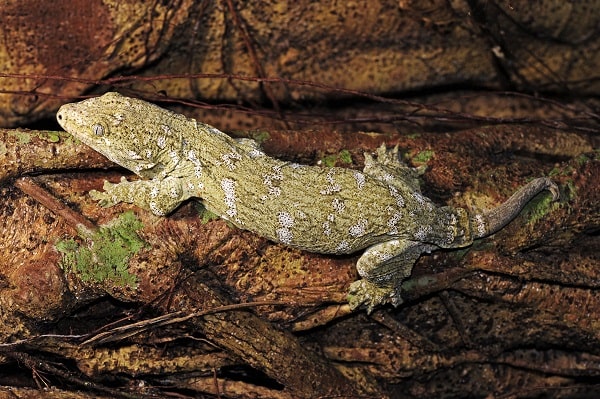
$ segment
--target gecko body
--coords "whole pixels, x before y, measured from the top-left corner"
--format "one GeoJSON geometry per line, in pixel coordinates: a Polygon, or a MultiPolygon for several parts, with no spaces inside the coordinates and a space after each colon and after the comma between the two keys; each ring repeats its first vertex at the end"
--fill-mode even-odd
{"type": "Polygon", "coordinates": [[[363,172],[344,168],[306,166],[275,159],[266,155],[255,141],[248,139],[234,139],[213,127],[140,100],[126,97],[116,93],[108,93],[100,97],[62,106],[57,114],[58,121],[65,130],[111,160],[139,175],[142,179],[129,182],[123,178],[119,184],[105,183],[103,192],[93,191],[89,193],[105,207],[121,202],[133,203],[158,215],[166,215],[188,198],[197,197],[207,208],[240,228],[252,231],[271,240],[312,252],[328,254],[348,254],[366,249],[356,264],[361,278],[350,286],[349,303],[354,308],[365,305],[370,312],[377,305],[388,302],[397,305],[401,303],[400,284],[408,277],[417,258],[438,248],[458,248],[470,245],[473,240],[494,233],[514,218],[530,199],[545,189],[551,190],[555,199],[559,195],[556,185],[547,178],[536,179],[520,189],[503,205],[487,213],[470,214],[462,208],[439,207],[421,194],[414,172],[399,161],[397,151],[380,147],[375,156],[366,153],[363,172]]]}

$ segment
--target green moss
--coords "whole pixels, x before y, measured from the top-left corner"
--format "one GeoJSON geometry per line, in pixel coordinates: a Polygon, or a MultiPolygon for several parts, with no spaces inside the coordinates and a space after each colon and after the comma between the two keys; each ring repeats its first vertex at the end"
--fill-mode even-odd
{"type": "Polygon", "coordinates": [[[32,131],[24,130],[14,130],[9,133],[18,140],[21,145],[30,143],[33,137],[38,137],[38,138],[52,143],[56,143],[61,141],[61,139],[66,140],[72,139],[74,137],[65,132],[57,131],[40,131],[30,130],[32,131]]]}
{"type": "Polygon", "coordinates": [[[101,283],[107,282],[121,286],[137,287],[136,276],[128,272],[128,260],[141,249],[147,245],[138,235],[136,231],[142,228],[142,224],[133,212],[126,212],[110,224],[101,227],[87,239],[88,245],[81,245],[73,239],[61,241],[56,244],[56,248],[62,255],[61,266],[65,271],[76,273],[84,281],[91,281],[101,283]]]}
{"type": "Polygon", "coordinates": [[[435,153],[433,150],[424,150],[415,155],[412,160],[414,164],[425,164],[434,157],[435,153]]]}
{"type": "Polygon", "coordinates": [[[10,132],[10,134],[17,138],[20,144],[28,144],[31,140],[32,135],[28,132],[22,131],[12,131],[14,132],[10,132]]]}
{"type": "Polygon", "coordinates": [[[327,167],[333,167],[335,164],[337,159],[337,155],[333,154],[335,155],[330,155],[323,157],[321,161],[322,161],[323,165],[327,167]]]}
{"type": "Polygon", "coordinates": [[[250,137],[256,141],[258,143],[262,143],[270,138],[270,136],[269,132],[263,131],[255,131],[257,132],[252,132],[250,133],[250,137]]]}
{"type": "Polygon", "coordinates": [[[213,220],[219,219],[221,217],[220,216],[210,211],[203,206],[200,202],[196,202],[196,209],[200,217],[203,224],[205,224],[213,220]]]}
{"type": "Polygon", "coordinates": [[[528,203],[524,210],[524,212],[528,215],[528,219],[530,223],[535,223],[539,220],[545,217],[547,214],[560,207],[560,201],[554,201],[551,194],[547,192],[543,192],[534,199],[528,203]]]}
{"type": "Polygon", "coordinates": [[[59,132],[53,131],[46,131],[38,133],[40,134],[37,135],[42,139],[46,140],[53,143],[59,142],[61,138],[61,134],[59,132]]]}
{"type": "Polygon", "coordinates": [[[321,160],[324,166],[331,167],[335,166],[339,162],[348,164],[352,163],[352,157],[349,151],[344,149],[340,151],[340,152],[336,154],[332,154],[324,157],[321,160]]]}
{"type": "Polygon", "coordinates": [[[587,163],[591,161],[600,159],[600,150],[595,150],[597,151],[587,154],[582,154],[578,156],[574,159],[578,166],[582,166],[587,163]]]}
{"type": "Polygon", "coordinates": [[[562,194],[563,194],[563,201],[569,201],[574,198],[577,194],[577,189],[572,179],[570,179],[565,182],[562,194]]]}
{"type": "Polygon", "coordinates": [[[351,153],[347,150],[343,149],[345,150],[340,151],[339,155],[340,161],[341,161],[348,164],[352,163],[352,158],[351,153]]]}
{"type": "Polygon", "coordinates": [[[555,167],[549,171],[548,176],[548,177],[561,176],[571,176],[576,169],[573,165],[569,164],[564,166],[559,167],[555,167]]]}

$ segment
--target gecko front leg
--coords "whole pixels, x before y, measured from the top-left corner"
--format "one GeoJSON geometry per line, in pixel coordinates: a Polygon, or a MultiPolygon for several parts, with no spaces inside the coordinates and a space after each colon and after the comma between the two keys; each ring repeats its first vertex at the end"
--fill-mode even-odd
{"type": "Polygon", "coordinates": [[[183,201],[190,197],[180,178],[170,177],[163,179],[128,181],[123,176],[120,183],[116,184],[105,181],[103,188],[104,192],[93,190],[89,193],[92,198],[99,201],[99,204],[104,207],[109,207],[122,202],[131,203],[144,209],[149,210],[156,215],[161,216],[165,215],[172,211],[183,201]]]}
{"type": "Polygon", "coordinates": [[[376,151],[376,158],[367,152],[364,153],[365,161],[363,172],[387,184],[406,186],[411,188],[415,192],[420,192],[420,185],[418,177],[425,172],[425,168],[412,168],[403,163],[400,159],[398,145],[389,150],[383,143],[376,151]]]}

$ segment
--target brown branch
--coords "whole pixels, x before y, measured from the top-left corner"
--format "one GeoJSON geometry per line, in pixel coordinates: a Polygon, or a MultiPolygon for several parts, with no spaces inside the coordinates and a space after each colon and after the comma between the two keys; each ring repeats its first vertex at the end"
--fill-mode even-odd
{"type": "Polygon", "coordinates": [[[29,177],[24,177],[17,180],[14,185],[19,188],[19,189],[36,200],[56,215],[64,219],[67,223],[78,231],[86,236],[90,236],[93,232],[97,231],[97,226],[85,218],[80,214],[74,211],[36,183],[29,177]]]}
{"type": "Polygon", "coordinates": [[[86,390],[91,390],[109,394],[114,397],[130,399],[139,399],[153,397],[158,397],[153,395],[142,395],[126,392],[116,389],[109,388],[90,380],[85,380],[59,368],[52,365],[47,361],[23,352],[8,352],[6,355],[21,363],[34,372],[41,370],[51,374],[86,390]]]}

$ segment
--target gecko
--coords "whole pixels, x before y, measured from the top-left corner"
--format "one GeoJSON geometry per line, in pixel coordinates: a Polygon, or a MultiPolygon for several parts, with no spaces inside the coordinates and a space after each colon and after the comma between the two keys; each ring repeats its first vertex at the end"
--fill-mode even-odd
{"type": "Polygon", "coordinates": [[[189,198],[197,198],[207,209],[240,228],[254,232],[273,241],[315,253],[342,255],[365,250],[355,264],[360,278],[349,286],[348,301],[352,310],[364,306],[369,313],[378,305],[390,303],[396,306],[402,303],[401,284],[411,273],[414,264],[421,255],[440,248],[461,248],[471,245],[473,240],[488,236],[498,231],[513,219],[531,199],[544,190],[550,191],[554,201],[559,197],[558,186],[547,177],[536,178],[515,192],[506,202],[489,211],[471,212],[459,207],[438,206],[421,193],[416,171],[400,161],[397,147],[390,150],[383,143],[374,154],[366,153],[363,171],[337,167],[308,166],[276,159],[265,154],[257,142],[250,139],[235,139],[211,126],[144,101],[110,92],[101,96],[61,106],[56,117],[62,128],[115,163],[137,174],[142,179],[129,181],[122,177],[118,185],[105,181],[102,192],[92,190],[89,194],[105,208],[121,202],[131,203],[160,216],[167,215],[189,198]]]}

